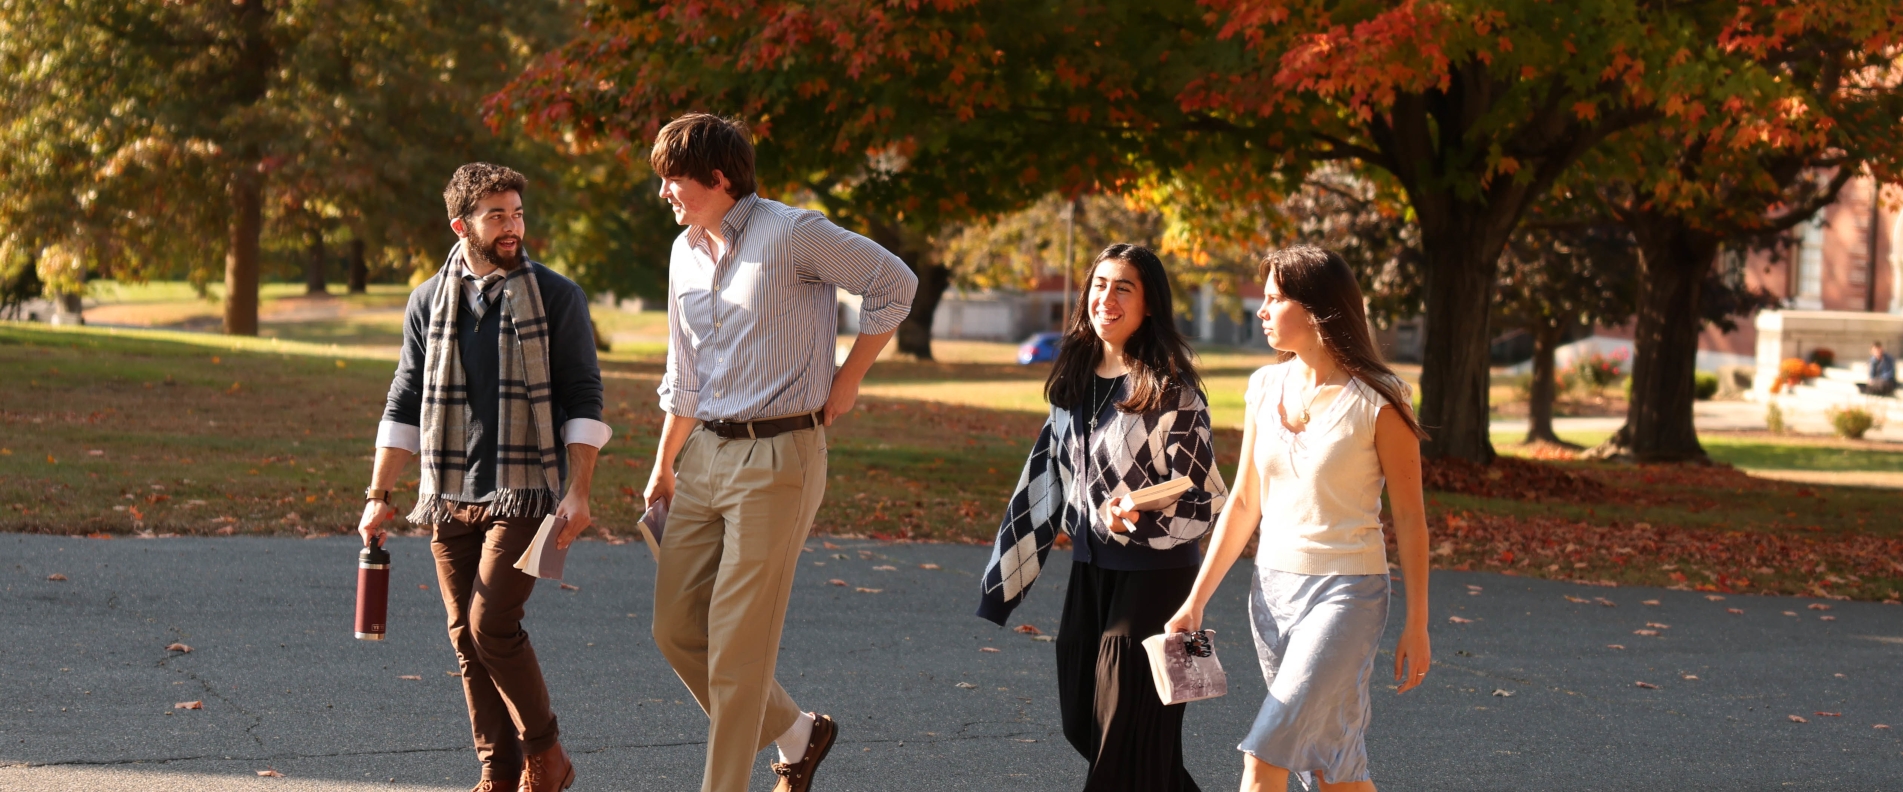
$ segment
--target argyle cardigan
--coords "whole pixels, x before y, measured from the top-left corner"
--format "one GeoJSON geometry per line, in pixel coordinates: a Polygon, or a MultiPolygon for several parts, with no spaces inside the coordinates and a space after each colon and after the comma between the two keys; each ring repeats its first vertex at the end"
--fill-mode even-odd
{"type": "Polygon", "coordinates": [[[1090,434],[1086,416],[1053,405],[1009,500],[983,578],[978,616],[1002,626],[1027,593],[1043,567],[1049,551],[1060,533],[1080,542],[1079,527],[1093,531],[1099,540],[1163,550],[1199,540],[1209,530],[1226,500],[1227,490],[1215,463],[1208,408],[1202,394],[1191,388],[1175,388],[1173,403],[1139,415],[1111,408],[1112,415],[1090,434]],[[1134,490],[1180,477],[1192,478],[1193,486],[1168,508],[1141,513],[1130,532],[1110,532],[1099,517],[1102,504],[1134,490]],[[1092,481],[1080,481],[1079,472],[1088,470],[1092,481]]]}

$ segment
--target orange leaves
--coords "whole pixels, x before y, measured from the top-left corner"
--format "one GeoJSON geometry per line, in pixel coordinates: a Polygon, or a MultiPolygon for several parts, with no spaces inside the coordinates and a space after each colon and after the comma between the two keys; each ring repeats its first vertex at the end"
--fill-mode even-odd
{"type": "Polygon", "coordinates": [[[191,701],[179,702],[174,705],[174,709],[193,710],[203,710],[203,705],[202,700],[195,700],[191,701]]]}
{"type": "Polygon", "coordinates": [[[1044,634],[1040,629],[1029,623],[1025,623],[1013,628],[1015,632],[1034,636],[1044,634]]]}
{"type": "Polygon", "coordinates": [[[192,652],[193,648],[182,643],[176,642],[164,647],[167,652],[177,652],[183,654],[188,654],[192,652]]]}
{"type": "Polygon", "coordinates": [[[283,778],[284,774],[272,768],[267,768],[266,770],[256,771],[256,774],[261,777],[283,778]]]}
{"type": "Polygon", "coordinates": [[[63,582],[68,581],[67,576],[59,573],[54,573],[47,576],[46,580],[56,582],[63,582]]]}
{"type": "Polygon", "coordinates": [[[1642,681],[1637,681],[1634,686],[1645,689],[1657,690],[1662,688],[1657,685],[1642,681]]]}

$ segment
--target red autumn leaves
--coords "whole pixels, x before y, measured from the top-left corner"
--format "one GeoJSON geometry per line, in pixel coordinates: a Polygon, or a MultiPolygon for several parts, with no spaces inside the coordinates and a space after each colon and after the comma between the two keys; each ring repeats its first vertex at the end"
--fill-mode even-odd
{"type": "MultiPolygon", "coordinates": [[[[1612,520],[1608,524],[1544,514],[1521,515],[1465,511],[1429,515],[1438,567],[1502,571],[1561,579],[1600,581],[1608,578],[1706,591],[1880,597],[1885,589],[1865,583],[1903,577],[1903,539],[1844,532],[1741,531],[1612,520]]],[[[1713,508],[1714,495],[1776,486],[1727,467],[1655,466],[1579,471],[1537,461],[1503,457],[1490,467],[1453,460],[1431,460],[1423,467],[1424,480],[1429,489],[1512,501],[1582,505],[1669,506],[1698,510],[1713,508]]],[[[1799,487],[1795,496],[1814,494],[1799,487]]]]}

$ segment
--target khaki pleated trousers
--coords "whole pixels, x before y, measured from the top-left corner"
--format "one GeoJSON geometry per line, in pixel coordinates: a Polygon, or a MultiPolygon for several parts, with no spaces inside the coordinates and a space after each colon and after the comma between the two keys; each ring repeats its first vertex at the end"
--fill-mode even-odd
{"type": "Polygon", "coordinates": [[[696,426],[676,457],[676,489],[660,547],[654,604],[653,634],[660,650],[710,718],[702,792],[746,792],[756,754],[792,726],[801,711],[774,676],[788,599],[802,548],[824,494],[827,472],[824,427],[784,433],[768,439],[725,439],[696,426]]]}

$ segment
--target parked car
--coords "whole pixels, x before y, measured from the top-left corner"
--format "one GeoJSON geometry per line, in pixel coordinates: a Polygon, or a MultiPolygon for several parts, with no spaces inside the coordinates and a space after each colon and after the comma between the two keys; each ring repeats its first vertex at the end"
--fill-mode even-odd
{"type": "Polygon", "coordinates": [[[1018,347],[1018,362],[1022,365],[1041,362],[1051,362],[1056,359],[1061,344],[1062,334],[1057,332],[1039,332],[1026,340],[1018,347]]]}

